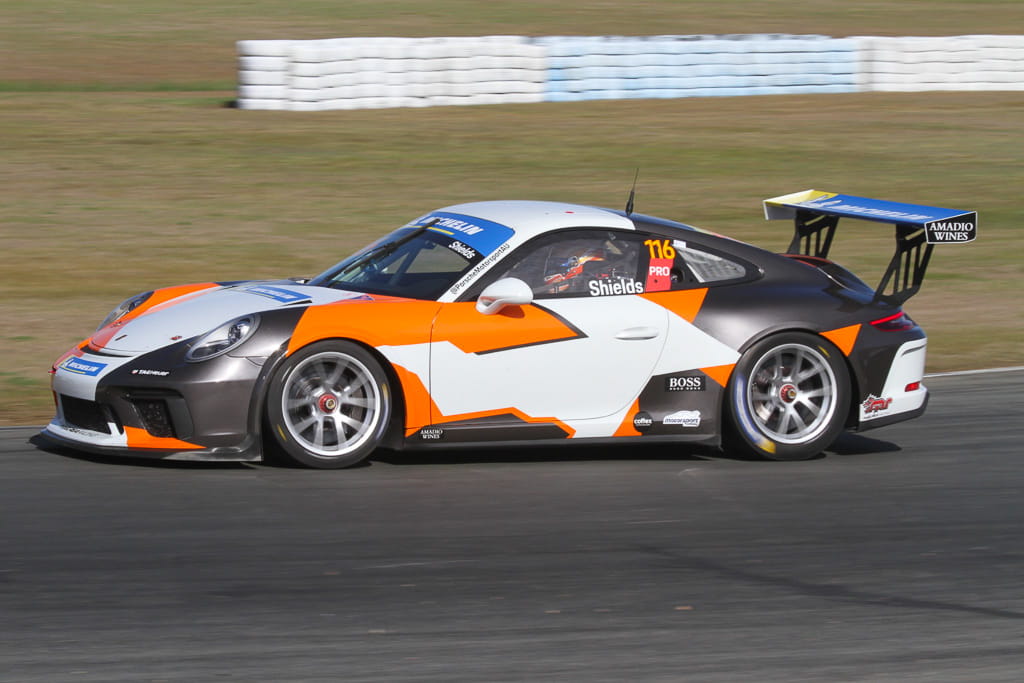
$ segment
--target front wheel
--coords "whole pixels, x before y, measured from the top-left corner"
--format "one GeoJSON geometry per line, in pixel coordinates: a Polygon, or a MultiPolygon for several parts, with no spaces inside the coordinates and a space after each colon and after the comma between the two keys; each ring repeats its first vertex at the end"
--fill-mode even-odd
{"type": "Polygon", "coordinates": [[[850,381],[845,362],[836,346],[819,337],[803,333],[785,333],[770,337],[754,345],[741,358],[729,383],[726,402],[727,428],[723,438],[727,449],[758,457],[776,460],[803,460],[813,457],[832,444],[844,428],[850,403],[850,381]]]}
{"type": "Polygon", "coordinates": [[[285,455],[297,463],[316,468],[340,468],[352,466],[369,456],[382,440],[391,418],[392,395],[386,374],[373,356],[359,345],[345,341],[324,341],[309,346],[295,353],[279,368],[270,384],[267,399],[267,413],[270,429],[285,455]]]}

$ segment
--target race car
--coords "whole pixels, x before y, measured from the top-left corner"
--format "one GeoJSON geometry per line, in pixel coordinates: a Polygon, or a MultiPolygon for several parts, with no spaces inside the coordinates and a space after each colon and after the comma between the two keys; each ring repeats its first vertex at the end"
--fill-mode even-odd
{"type": "Polygon", "coordinates": [[[633,213],[632,198],[624,211],[558,202],[486,201],[461,204],[426,213],[311,279],[198,283],[148,291],[121,302],[91,336],[60,357],[50,370],[57,414],[41,434],[56,443],[83,451],[188,460],[256,461],[273,454],[315,468],[344,468],[364,460],[378,448],[405,449],[491,444],[666,442],[720,446],[732,453],[781,460],[807,459],[824,451],[843,430],[863,430],[917,417],[926,409],[925,334],[901,308],[923,281],[934,244],[975,239],[977,213],[809,190],[764,201],[766,219],[793,219],[794,236],[783,255],[677,222],[633,213]],[[895,251],[878,287],[873,288],[828,257],[841,217],[895,224],[895,251]]]}

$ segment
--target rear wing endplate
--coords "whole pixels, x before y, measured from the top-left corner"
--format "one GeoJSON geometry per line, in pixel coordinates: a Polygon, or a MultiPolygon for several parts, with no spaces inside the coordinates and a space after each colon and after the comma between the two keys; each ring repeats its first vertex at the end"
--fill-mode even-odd
{"type": "Polygon", "coordinates": [[[875,293],[875,299],[899,305],[913,296],[920,288],[935,244],[972,242],[977,234],[977,212],[893,202],[813,190],[808,190],[764,200],[766,220],[793,219],[795,228],[788,252],[827,259],[840,217],[844,217],[893,224],[895,228],[895,252],[875,293]]]}

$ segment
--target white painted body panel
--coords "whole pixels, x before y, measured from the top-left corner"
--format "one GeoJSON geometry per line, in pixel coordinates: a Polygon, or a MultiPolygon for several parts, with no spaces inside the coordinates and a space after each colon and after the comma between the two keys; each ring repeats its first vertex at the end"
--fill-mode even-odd
{"type": "MultiPolygon", "coordinates": [[[[463,416],[517,411],[531,418],[552,418],[574,429],[574,438],[612,436],[633,409],[633,404],[652,376],[734,364],[740,354],[662,306],[639,296],[625,296],[543,300],[537,303],[561,318],[587,336],[482,353],[467,353],[449,341],[378,348],[389,361],[418,376],[437,407],[431,419],[439,424],[463,416]]],[[[440,315],[434,336],[443,336],[444,315],[440,315]]]]}
{"type": "Polygon", "coordinates": [[[207,333],[219,326],[241,316],[291,305],[306,304],[323,304],[363,296],[349,291],[280,283],[247,283],[240,285],[208,290],[183,296],[158,305],[136,318],[125,323],[118,332],[103,348],[109,352],[136,355],[152,351],[172,343],[177,339],[186,339],[207,333]]]}
{"type": "Polygon", "coordinates": [[[556,417],[564,421],[605,417],[627,407],[640,392],[656,364],[665,342],[668,312],[664,308],[635,296],[544,300],[539,303],[581,331],[586,336],[488,353],[466,353],[447,342],[435,344],[431,356],[430,389],[441,415],[456,415],[513,407],[533,417],[556,417]],[[620,338],[620,333],[632,330],[640,332],[627,339],[620,338]]]}

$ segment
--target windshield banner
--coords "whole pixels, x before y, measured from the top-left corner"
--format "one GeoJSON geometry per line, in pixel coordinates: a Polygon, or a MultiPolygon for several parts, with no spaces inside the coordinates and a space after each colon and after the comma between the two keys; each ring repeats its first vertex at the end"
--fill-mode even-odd
{"type": "Polygon", "coordinates": [[[433,220],[438,221],[428,230],[443,234],[462,242],[468,245],[484,256],[489,255],[515,233],[512,229],[504,225],[471,216],[445,212],[431,212],[411,222],[407,227],[419,227],[433,220]]]}

